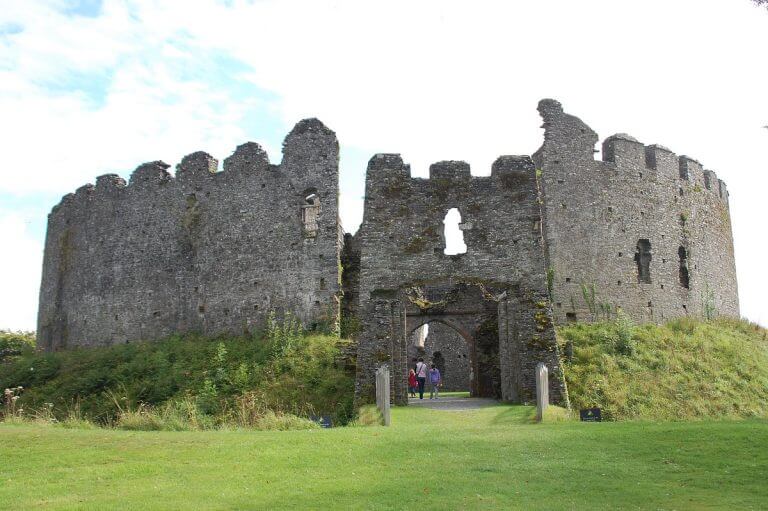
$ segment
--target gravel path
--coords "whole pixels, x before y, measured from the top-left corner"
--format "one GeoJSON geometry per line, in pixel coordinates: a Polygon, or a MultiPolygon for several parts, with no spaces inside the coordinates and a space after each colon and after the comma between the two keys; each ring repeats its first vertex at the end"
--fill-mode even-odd
{"type": "Polygon", "coordinates": [[[447,411],[461,411],[470,410],[493,405],[498,404],[498,400],[487,398],[475,398],[447,396],[431,400],[426,395],[423,400],[416,398],[409,398],[408,405],[447,411]]]}

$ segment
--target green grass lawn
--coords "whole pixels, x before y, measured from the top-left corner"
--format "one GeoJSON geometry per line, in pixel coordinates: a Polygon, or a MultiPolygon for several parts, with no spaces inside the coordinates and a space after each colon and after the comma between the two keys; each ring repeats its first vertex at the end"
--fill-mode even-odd
{"type": "Polygon", "coordinates": [[[530,424],[531,407],[497,406],[465,412],[445,412],[413,407],[393,409],[393,426],[280,432],[213,431],[191,432],[132,432],[100,429],[80,430],[47,426],[0,424],[0,508],[7,509],[437,509],[764,509],[768,504],[768,422],[763,420],[654,423],[635,422],[530,424]]]}

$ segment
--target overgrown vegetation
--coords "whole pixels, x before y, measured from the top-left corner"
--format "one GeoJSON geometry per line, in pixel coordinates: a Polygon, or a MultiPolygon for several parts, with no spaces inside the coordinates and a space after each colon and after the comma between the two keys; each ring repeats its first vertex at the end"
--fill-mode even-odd
{"type": "Polygon", "coordinates": [[[0,330],[0,364],[7,363],[23,355],[29,355],[34,351],[36,340],[34,332],[15,331],[5,330],[0,330]]]}
{"type": "Polygon", "coordinates": [[[161,341],[72,350],[43,354],[25,353],[13,361],[0,367],[0,389],[21,387],[25,389],[15,404],[24,414],[15,413],[15,419],[74,423],[86,421],[128,429],[161,430],[206,429],[225,427],[246,427],[260,429],[278,429],[315,427],[307,418],[314,416],[330,416],[336,425],[346,423],[352,418],[353,383],[348,368],[339,355],[342,341],[336,336],[305,334],[297,321],[289,316],[279,321],[272,315],[263,336],[207,339],[195,335],[175,336],[161,341]]]}
{"type": "Polygon", "coordinates": [[[683,318],[660,325],[635,325],[620,311],[616,320],[591,324],[574,324],[558,327],[558,339],[564,352],[573,353],[563,363],[571,403],[575,409],[597,407],[603,408],[603,417],[610,420],[635,419],[683,420],[710,417],[768,417],[768,331],[750,322],[722,318],[709,321],[683,318]]]}

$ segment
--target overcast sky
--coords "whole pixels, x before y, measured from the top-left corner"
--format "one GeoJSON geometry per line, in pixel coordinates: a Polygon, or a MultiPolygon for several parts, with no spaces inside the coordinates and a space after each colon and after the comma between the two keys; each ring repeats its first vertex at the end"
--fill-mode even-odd
{"type": "Polygon", "coordinates": [[[278,164],[282,139],[301,117],[318,117],[338,134],[341,145],[341,215],[346,230],[354,232],[361,221],[366,161],[376,152],[400,152],[416,174],[426,177],[429,163],[446,159],[467,159],[475,175],[486,175],[498,154],[532,154],[543,141],[536,104],[540,98],[554,97],[601,135],[601,140],[616,132],[627,132],[646,144],[659,143],[698,160],[725,180],[730,192],[742,315],[768,325],[766,230],[768,219],[768,117],[768,11],[745,0],[467,2],[435,1],[365,1],[63,0],[0,0],[0,245],[0,328],[35,329],[46,215],[61,196],[109,171],[127,177],[140,162],[161,159],[174,165],[186,154],[203,149],[223,161],[244,140],[259,141],[278,164]]]}

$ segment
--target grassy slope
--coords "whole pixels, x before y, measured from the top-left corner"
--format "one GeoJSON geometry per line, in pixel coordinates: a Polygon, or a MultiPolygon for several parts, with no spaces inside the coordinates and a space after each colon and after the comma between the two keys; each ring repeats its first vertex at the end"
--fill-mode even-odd
{"type": "Polygon", "coordinates": [[[602,407],[609,417],[617,419],[637,418],[671,420],[713,417],[747,417],[768,416],[768,336],[766,330],[744,321],[722,319],[710,322],[681,319],[662,325],[629,326],[634,352],[630,355],[622,354],[621,325],[616,323],[578,324],[558,328],[562,347],[567,340],[573,341],[573,362],[563,364],[570,397],[574,408],[602,407]]]}
{"type": "Polygon", "coordinates": [[[755,447],[768,445],[768,422],[760,420],[735,422],[653,423],[634,422],[530,424],[531,408],[502,406],[466,412],[444,412],[410,407],[393,409],[393,426],[285,432],[130,432],[103,430],[68,430],[56,427],[0,425],[0,507],[10,509],[242,509],[246,508],[373,509],[508,509],[512,508],[563,509],[757,509],[768,503],[768,450],[755,447]]]}
{"type": "Polygon", "coordinates": [[[28,410],[42,407],[46,403],[52,403],[54,413],[61,419],[76,402],[82,413],[95,421],[104,421],[114,417],[118,411],[113,398],[121,399],[121,405],[135,408],[137,403],[159,405],[167,401],[191,396],[215,413],[235,396],[247,391],[256,391],[264,395],[270,407],[298,413],[310,410],[323,414],[332,414],[336,420],[343,420],[352,414],[353,381],[347,370],[339,362],[339,340],[331,336],[315,335],[295,336],[288,340],[249,337],[208,339],[189,335],[155,342],[136,343],[44,354],[28,354],[10,363],[0,365],[0,389],[22,385],[25,389],[19,404],[28,410]],[[210,398],[210,387],[214,387],[215,395],[210,398]]]}

